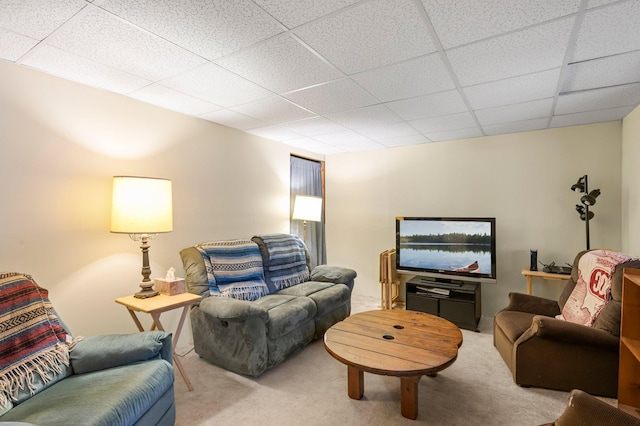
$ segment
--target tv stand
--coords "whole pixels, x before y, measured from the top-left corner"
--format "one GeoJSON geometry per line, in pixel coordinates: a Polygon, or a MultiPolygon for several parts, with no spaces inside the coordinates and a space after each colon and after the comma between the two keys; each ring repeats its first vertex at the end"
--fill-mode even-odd
{"type": "Polygon", "coordinates": [[[477,327],[481,316],[481,287],[479,282],[473,282],[425,277],[415,277],[406,282],[406,309],[428,313],[447,319],[461,328],[478,331],[477,327]]]}

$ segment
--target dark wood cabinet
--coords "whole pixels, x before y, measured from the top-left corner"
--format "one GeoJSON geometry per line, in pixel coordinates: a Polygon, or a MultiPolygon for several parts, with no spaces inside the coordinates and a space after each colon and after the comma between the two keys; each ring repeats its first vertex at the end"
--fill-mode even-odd
{"type": "Polygon", "coordinates": [[[459,327],[476,331],[481,315],[481,287],[479,282],[462,282],[440,281],[428,278],[416,277],[406,282],[406,309],[423,312],[439,316],[450,321],[459,327]]]}

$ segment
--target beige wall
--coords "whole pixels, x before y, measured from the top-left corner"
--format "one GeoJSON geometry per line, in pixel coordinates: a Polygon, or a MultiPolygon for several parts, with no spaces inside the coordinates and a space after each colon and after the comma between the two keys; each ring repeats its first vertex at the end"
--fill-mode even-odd
{"type": "Polygon", "coordinates": [[[640,168],[638,165],[638,159],[640,159],[640,107],[636,107],[623,121],[622,142],[622,238],[623,250],[629,253],[640,255],[640,168]]]}
{"type": "MultiPolygon", "coordinates": [[[[581,175],[588,174],[590,189],[600,188],[602,193],[593,209],[596,217],[591,222],[591,246],[621,249],[621,171],[621,121],[600,124],[430,144],[358,153],[351,153],[329,156],[326,160],[327,190],[327,249],[329,263],[342,263],[353,267],[359,272],[355,293],[379,296],[377,254],[395,245],[395,216],[495,216],[497,224],[497,284],[482,284],[483,315],[492,315],[507,304],[508,291],[526,291],[525,279],[519,272],[529,265],[529,249],[537,249],[540,261],[560,264],[573,261],[575,254],[586,246],[584,222],[580,221],[575,206],[579,197],[569,189],[581,175]]],[[[535,294],[555,298],[561,286],[556,282],[535,282],[535,294]]]]}
{"type": "MultiPolygon", "coordinates": [[[[141,255],[138,243],[124,235],[109,233],[111,184],[113,175],[139,175],[173,179],[174,207],[174,230],[151,241],[150,257],[153,276],[164,276],[167,269],[173,265],[183,277],[179,249],[205,240],[250,237],[257,233],[289,232],[289,149],[285,146],[211,123],[164,110],[114,94],[93,89],[0,61],[0,198],[2,202],[0,226],[0,271],[18,271],[32,274],[41,285],[49,289],[51,298],[62,317],[76,334],[121,333],[137,331],[124,307],[114,304],[114,298],[135,293],[140,279],[141,255]]],[[[164,320],[170,327],[178,321],[174,312],[164,320]]],[[[190,332],[185,328],[184,339],[190,339],[190,332]]]]}
{"type": "MultiPolygon", "coordinates": [[[[153,276],[162,276],[171,265],[182,273],[178,250],[203,240],[244,237],[263,232],[288,232],[289,147],[112,94],[72,83],[0,61],[0,192],[3,202],[0,224],[0,271],[14,270],[31,273],[49,292],[62,317],[78,335],[136,331],[124,308],[113,303],[114,298],[133,293],[140,278],[141,255],[137,244],[124,235],[108,233],[111,176],[123,174],[156,176],[174,180],[174,231],[152,240],[150,253],[153,276]]],[[[619,122],[331,156],[327,157],[327,235],[329,263],[351,266],[358,271],[355,293],[379,297],[377,253],[394,245],[394,217],[398,215],[489,216],[497,217],[498,257],[498,283],[483,285],[483,315],[490,315],[505,305],[508,291],[525,291],[525,282],[519,271],[528,264],[528,249],[537,247],[541,261],[571,262],[574,253],[584,247],[584,226],[573,209],[578,197],[568,189],[579,177],[587,172],[591,188],[599,187],[603,192],[593,210],[597,214],[592,224],[592,245],[621,249],[621,234],[637,235],[639,189],[636,184],[638,171],[628,157],[640,149],[640,113],[638,109],[624,120],[624,133],[619,122]],[[619,223],[622,216],[631,232],[625,232],[619,223]],[[624,184],[620,166],[623,151],[624,184]]],[[[536,294],[554,297],[560,287],[552,281],[536,283],[536,294]]],[[[632,238],[627,244],[631,253],[640,253],[640,240],[632,238]]],[[[174,326],[178,318],[168,314],[166,324],[174,326]]],[[[187,328],[181,341],[190,338],[187,328]]]]}

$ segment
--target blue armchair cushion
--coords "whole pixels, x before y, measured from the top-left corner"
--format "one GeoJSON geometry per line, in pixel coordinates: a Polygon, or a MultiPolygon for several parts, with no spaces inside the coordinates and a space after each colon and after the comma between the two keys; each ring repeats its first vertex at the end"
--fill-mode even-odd
{"type": "Polygon", "coordinates": [[[111,335],[89,336],[78,342],[70,355],[71,365],[75,374],[83,374],[91,372],[163,357],[163,342],[167,335],[159,330],[127,335],[111,335]]]}

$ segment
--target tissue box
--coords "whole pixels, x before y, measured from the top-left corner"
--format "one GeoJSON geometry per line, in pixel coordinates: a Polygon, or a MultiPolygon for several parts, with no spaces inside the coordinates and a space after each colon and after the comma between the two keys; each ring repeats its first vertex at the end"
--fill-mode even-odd
{"type": "Polygon", "coordinates": [[[155,278],[154,281],[155,286],[155,290],[162,294],[171,296],[172,295],[180,294],[185,292],[185,280],[182,278],[176,278],[173,280],[168,280],[164,278],[155,278]]]}

